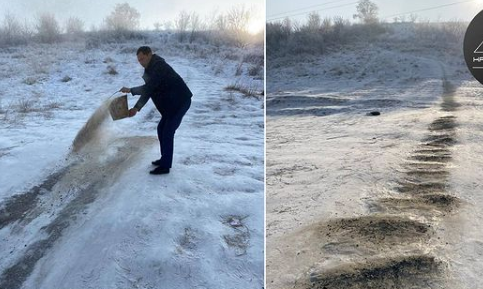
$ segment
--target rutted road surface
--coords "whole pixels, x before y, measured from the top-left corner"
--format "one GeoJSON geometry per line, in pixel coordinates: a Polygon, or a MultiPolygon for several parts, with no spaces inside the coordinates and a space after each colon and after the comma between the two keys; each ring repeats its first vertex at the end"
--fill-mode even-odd
{"type": "MultiPolygon", "coordinates": [[[[447,288],[448,265],[447,256],[440,256],[443,241],[441,237],[442,223],[457,214],[462,202],[453,192],[450,180],[454,147],[459,142],[457,133],[458,121],[456,112],[459,106],[455,89],[451,83],[444,78],[442,99],[438,109],[431,109],[423,121],[429,123],[425,133],[421,135],[419,143],[411,140],[417,146],[410,149],[404,144],[407,154],[394,151],[394,155],[387,159],[386,168],[372,168],[378,164],[377,153],[357,151],[358,143],[362,143],[363,150],[380,141],[386,142],[381,148],[392,149],[401,144],[391,143],[390,139],[404,140],[405,135],[397,135],[397,126],[392,131],[384,126],[379,133],[388,137],[373,137],[374,142],[358,140],[359,134],[364,138],[365,134],[349,127],[357,122],[343,119],[337,126],[349,125],[340,130],[355,130],[354,140],[346,140],[349,136],[345,131],[334,137],[324,136],[313,122],[313,132],[321,143],[313,143],[326,158],[325,163],[335,163],[334,159],[346,155],[345,162],[340,170],[329,165],[322,167],[315,158],[312,164],[305,164],[285,170],[279,168],[284,164],[279,159],[270,159],[270,147],[267,162],[267,211],[267,226],[269,230],[267,244],[267,288],[330,289],[447,288]],[[332,156],[325,153],[324,142],[341,139],[339,154],[332,156]],[[343,188],[355,190],[369,183],[372,188],[338,197],[337,193],[345,193],[343,188]],[[292,185],[296,191],[293,199],[285,195],[292,185]],[[293,229],[283,232],[281,224],[294,224],[293,229]],[[305,213],[298,213],[294,207],[306,207],[305,213]],[[275,201],[280,198],[292,200],[283,204],[275,201]],[[356,217],[337,217],[338,213],[352,215],[356,217]],[[320,195],[316,190],[316,183],[320,184],[320,195]],[[361,172],[366,163],[370,170],[361,172]],[[394,158],[398,155],[405,156],[403,160],[394,158]],[[360,181],[360,186],[347,184],[360,181]],[[270,205],[272,196],[276,200],[270,205]],[[295,185],[304,187],[297,189],[295,185]],[[320,219],[321,214],[327,216],[320,219]]],[[[267,134],[276,140],[272,146],[274,150],[283,148],[290,131],[280,135],[270,134],[270,120],[267,134]]],[[[356,111],[358,107],[346,106],[343,111],[331,106],[330,111],[345,112],[356,111]]],[[[330,115],[327,109],[321,107],[322,113],[308,113],[312,115],[330,115]]],[[[274,112],[273,124],[277,124],[278,113],[274,112]]],[[[383,113],[393,107],[381,106],[383,113]]],[[[374,131],[370,129],[367,133],[368,140],[374,131]]],[[[304,158],[298,158],[296,162],[307,162],[304,158]]],[[[321,127],[322,131],[333,129],[329,127],[321,127]]],[[[297,142],[299,136],[293,136],[292,141],[297,142]]],[[[451,235],[459,232],[444,232],[451,235]]],[[[273,96],[273,101],[277,101],[277,96],[273,96]]],[[[410,114],[405,119],[414,118],[410,114]]],[[[277,131],[278,125],[271,128],[277,131]]],[[[313,118],[307,117],[307,123],[313,118]]]]}

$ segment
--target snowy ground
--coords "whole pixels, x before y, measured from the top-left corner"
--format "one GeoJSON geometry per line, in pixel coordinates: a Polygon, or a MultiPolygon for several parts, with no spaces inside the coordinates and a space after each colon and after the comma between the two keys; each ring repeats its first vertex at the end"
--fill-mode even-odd
{"type": "MultiPolygon", "coordinates": [[[[78,131],[107,97],[122,86],[142,85],[142,67],[136,62],[135,51],[140,44],[134,42],[108,45],[86,50],[84,44],[65,43],[51,46],[36,45],[2,50],[0,54],[2,69],[0,81],[0,166],[2,170],[0,177],[0,288],[261,288],[263,284],[264,196],[264,138],[263,100],[223,90],[235,81],[247,84],[261,92],[262,79],[254,80],[245,73],[234,78],[239,61],[210,56],[198,57],[193,53],[188,57],[165,43],[155,44],[156,52],[165,58],[186,81],[194,94],[192,105],[176,135],[174,164],[170,175],[150,176],[151,160],[160,158],[156,130],[159,115],[150,101],[135,118],[113,122],[109,119],[101,126],[96,137],[78,153],[71,153],[70,148],[78,131]],[[119,73],[109,75],[110,66],[119,73]]],[[[129,96],[129,102],[132,106],[138,98],[129,96]]]]}
{"type": "Polygon", "coordinates": [[[467,72],[459,51],[439,51],[421,47],[411,41],[401,46],[388,44],[389,40],[371,44],[364,44],[322,57],[307,57],[288,59],[267,59],[267,288],[480,288],[483,254],[482,176],[481,167],[483,163],[482,150],[483,88],[467,72]],[[380,111],[380,116],[367,115],[373,111],[380,111]]]}

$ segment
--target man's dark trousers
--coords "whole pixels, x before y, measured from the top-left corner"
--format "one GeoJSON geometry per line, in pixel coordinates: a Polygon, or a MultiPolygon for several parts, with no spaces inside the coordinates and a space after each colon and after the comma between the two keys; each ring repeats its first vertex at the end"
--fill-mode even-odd
{"type": "Polygon", "coordinates": [[[171,168],[173,159],[174,141],[174,136],[177,129],[180,125],[183,117],[190,107],[191,103],[191,99],[188,99],[173,115],[169,115],[162,116],[157,128],[158,140],[159,138],[161,153],[161,159],[159,167],[166,168],[171,168]]]}

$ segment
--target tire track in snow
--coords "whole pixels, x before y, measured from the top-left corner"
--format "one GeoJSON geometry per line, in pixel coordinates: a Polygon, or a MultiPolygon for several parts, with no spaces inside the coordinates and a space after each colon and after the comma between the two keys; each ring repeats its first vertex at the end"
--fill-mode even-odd
{"type": "Polygon", "coordinates": [[[40,184],[33,187],[29,190],[23,193],[13,196],[5,201],[4,202],[0,211],[0,229],[14,222],[23,220],[28,213],[33,210],[37,203],[40,196],[50,192],[60,178],[65,174],[69,167],[65,167],[51,174],[40,184]]]}
{"type": "MultiPolygon", "coordinates": [[[[54,246],[56,241],[61,238],[64,231],[88,206],[96,200],[111,183],[115,182],[118,176],[128,167],[132,160],[142,152],[142,148],[155,143],[157,139],[150,137],[133,137],[114,140],[108,143],[108,147],[115,148],[107,156],[103,156],[105,148],[95,146],[91,147],[87,146],[82,152],[80,156],[72,156],[75,160],[73,164],[51,175],[39,186],[33,188],[19,197],[13,197],[7,201],[6,207],[11,216],[3,224],[5,225],[26,220],[33,220],[41,215],[54,213],[55,217],[48,223],[38,230],[37,235],[46,236],[27,245],[21,257],[3,271],[0,277],[0,288],[7,288],[11,289],[20,288],[23,283],[32,272],[37,262],[54,246]],[[43,206],[40,201],[40,192],[47,197],[55,198],[61,195],[71,200],[56,212],[51,212],[48,206],[43,206]],[[66,188],[70,188],[69,192],[70,196],[66,196],[66,188]],[[24,208],[23,204],[28,204],[24,208]]],[[[19,230],[27,230],[28,223],[24,222],[19,230]]]]}

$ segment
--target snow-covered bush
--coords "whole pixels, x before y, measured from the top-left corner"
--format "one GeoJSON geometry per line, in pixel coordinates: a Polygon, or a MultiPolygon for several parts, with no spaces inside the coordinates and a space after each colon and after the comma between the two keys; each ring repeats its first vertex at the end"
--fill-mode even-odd
{"type": "Polygon", "coordinates": [[[432,23],[428,21],[418,23],[414,23],[413,28],[417,37],[419,38],[419,42],[423,41],[434,44],[438,43],[439,44],[445,45],[445,42],[455,42],[459,43],[463,40],[468,24],[464,22],[459,21],[455,21],[436,23],[432,23]]]}
{"type": "Polygon", "coordinates": [[[87,49],[95,49],[100,47],[104,44],[115,43],[120,43],[125,42],[129,40],[136,40],[143,41],[146,37],[144,32],[138,31],[124,31],[102,30],[93,32],[89,32],[85,34],[85,44],[87,49]]]}
{"type": "Polygon", "coordinates": [[[255,64],[253,65],[263,66],[264,62],[264,54],[262,53],[250,52],[243,55],[242,61],[248,63],[255,64]]]}
{"type": "Polygon", "coordinates": [[[84,31],[84,22],[78,18],[76,17],[70,17],[66,22],[66,33],[70,35],[79,35],[83,33],[84,31]]]}
{"type": "Polygon", "coordinates": [[[114,32],[123,33],[129,31],[135,30],[139,27],[140,19],[140,13],[136,9],[132,7],[127,3],[117,4],[114,9],[109,16],[106,17],[105,22],[107,30],[116,31],[114,32]]]}
{"type": "Polygon", "coordinates": [[[36,26],[37,32],[37,36],[40,42],[45,43],[51,43],[58,42],[60,39],[61,30],[59,25],[53,14],[48,13],[44,13],[39,16],[37,20],[37,24],[36,26]]]}
{"type": "Polygon", "coordinates": [[[242,75],[243,71],[243,62],[239,62],[237,66],[236,65],[235,76],[239,76],[242,75]]]}
{"type": "Polygon", "coordinates": [[[254,65],[249,68],[248,73],[249,76],[259,76],[261,75],[263,71],[263,67],[260,65],[254,65]]]}
{"type": "Polygon", "coordinates": [[[286,45],[290,38],[292,33],[292,28],[290,20],[288,18],[283,22],[270,22],[266,24],[266,34],[267,48],[267,52],[275,52],[279,51],[282,47],[286,45]]]}
{"type": "Polygon", "coordinates": [[[364,41],[368,42],[373,40],[386,31],[385,26],[379,23],[357,24],[351,24],[348,20],[338,17],[331,19],[326,17],[323,21],[316,13],[310,13],[306,24],[300,25],[293,23],[288,19],[278,22],[267,23],[267,30],[266,34],[267,44],[267,52],[268,56],[284,55],[311,54],[321,54],[336,49],[345,44],[364,41]]]}
{"type": "Polygon", "coordinates": [[[37,83],[37,78],[33,77],[28,77],[22,82],[28,85],[32,85],[36,83],[37,83]]]}
{"type": "Polygon", "coordinates": [[[356,8],[357,12],[358,13],[353,16],[354,19],[360,19],[361,22],[365,24],[373,24],[378,22],[378,7],[375,3],[370,0],[360,0],[356,8]]]}
{"type": "Polygon", "coordinates": [[[190,43],[197,41],[201,43],[208,43],[219,47],[223,45],[242,47],[255,43],[263,43],[264,39],[264,33],[262,31],[256,35],[252,35],[248,31],[249,24],[252,19],[254,14],[253,10],[242,5],[233,7],[225,13],[212,15],[209,19],[202,21],[199,15],[195,12],[181,11],[174,22],[176,36],[179,42],[183,42],[187,41],[190,43]]]}
{"type": "Polygon", "coordinates": [[[0,28],[0,46],[13,46],[17,45],[26,44],[31,34],[29,29],[26,25],[22,25],[12,14],[7,13],[4,17],[2,25],[0,28]]]}
{"type": "Polygon", "coordinates": [[[188,32],[188,28],[190,24],[191,20],[191,14],[184,10],[179,13],[177,18],[174,23],[176,34],[178,38],[179,41],[182,42],[187,38],[188,32]]]}
{"type": "Polygon", "coordinates": [[[34,111],[34,103],[31,99],[23,98],[22,98],[17,101],[17,107],[19,112],[24,113],[28,113],[34,111]]]}
{"type": "Polygon", "coordinates": [[[106,69],[106,73],[112,75],[117,75],[118,73],[115,66],[113,65],[108,65],[106,69]]]}

